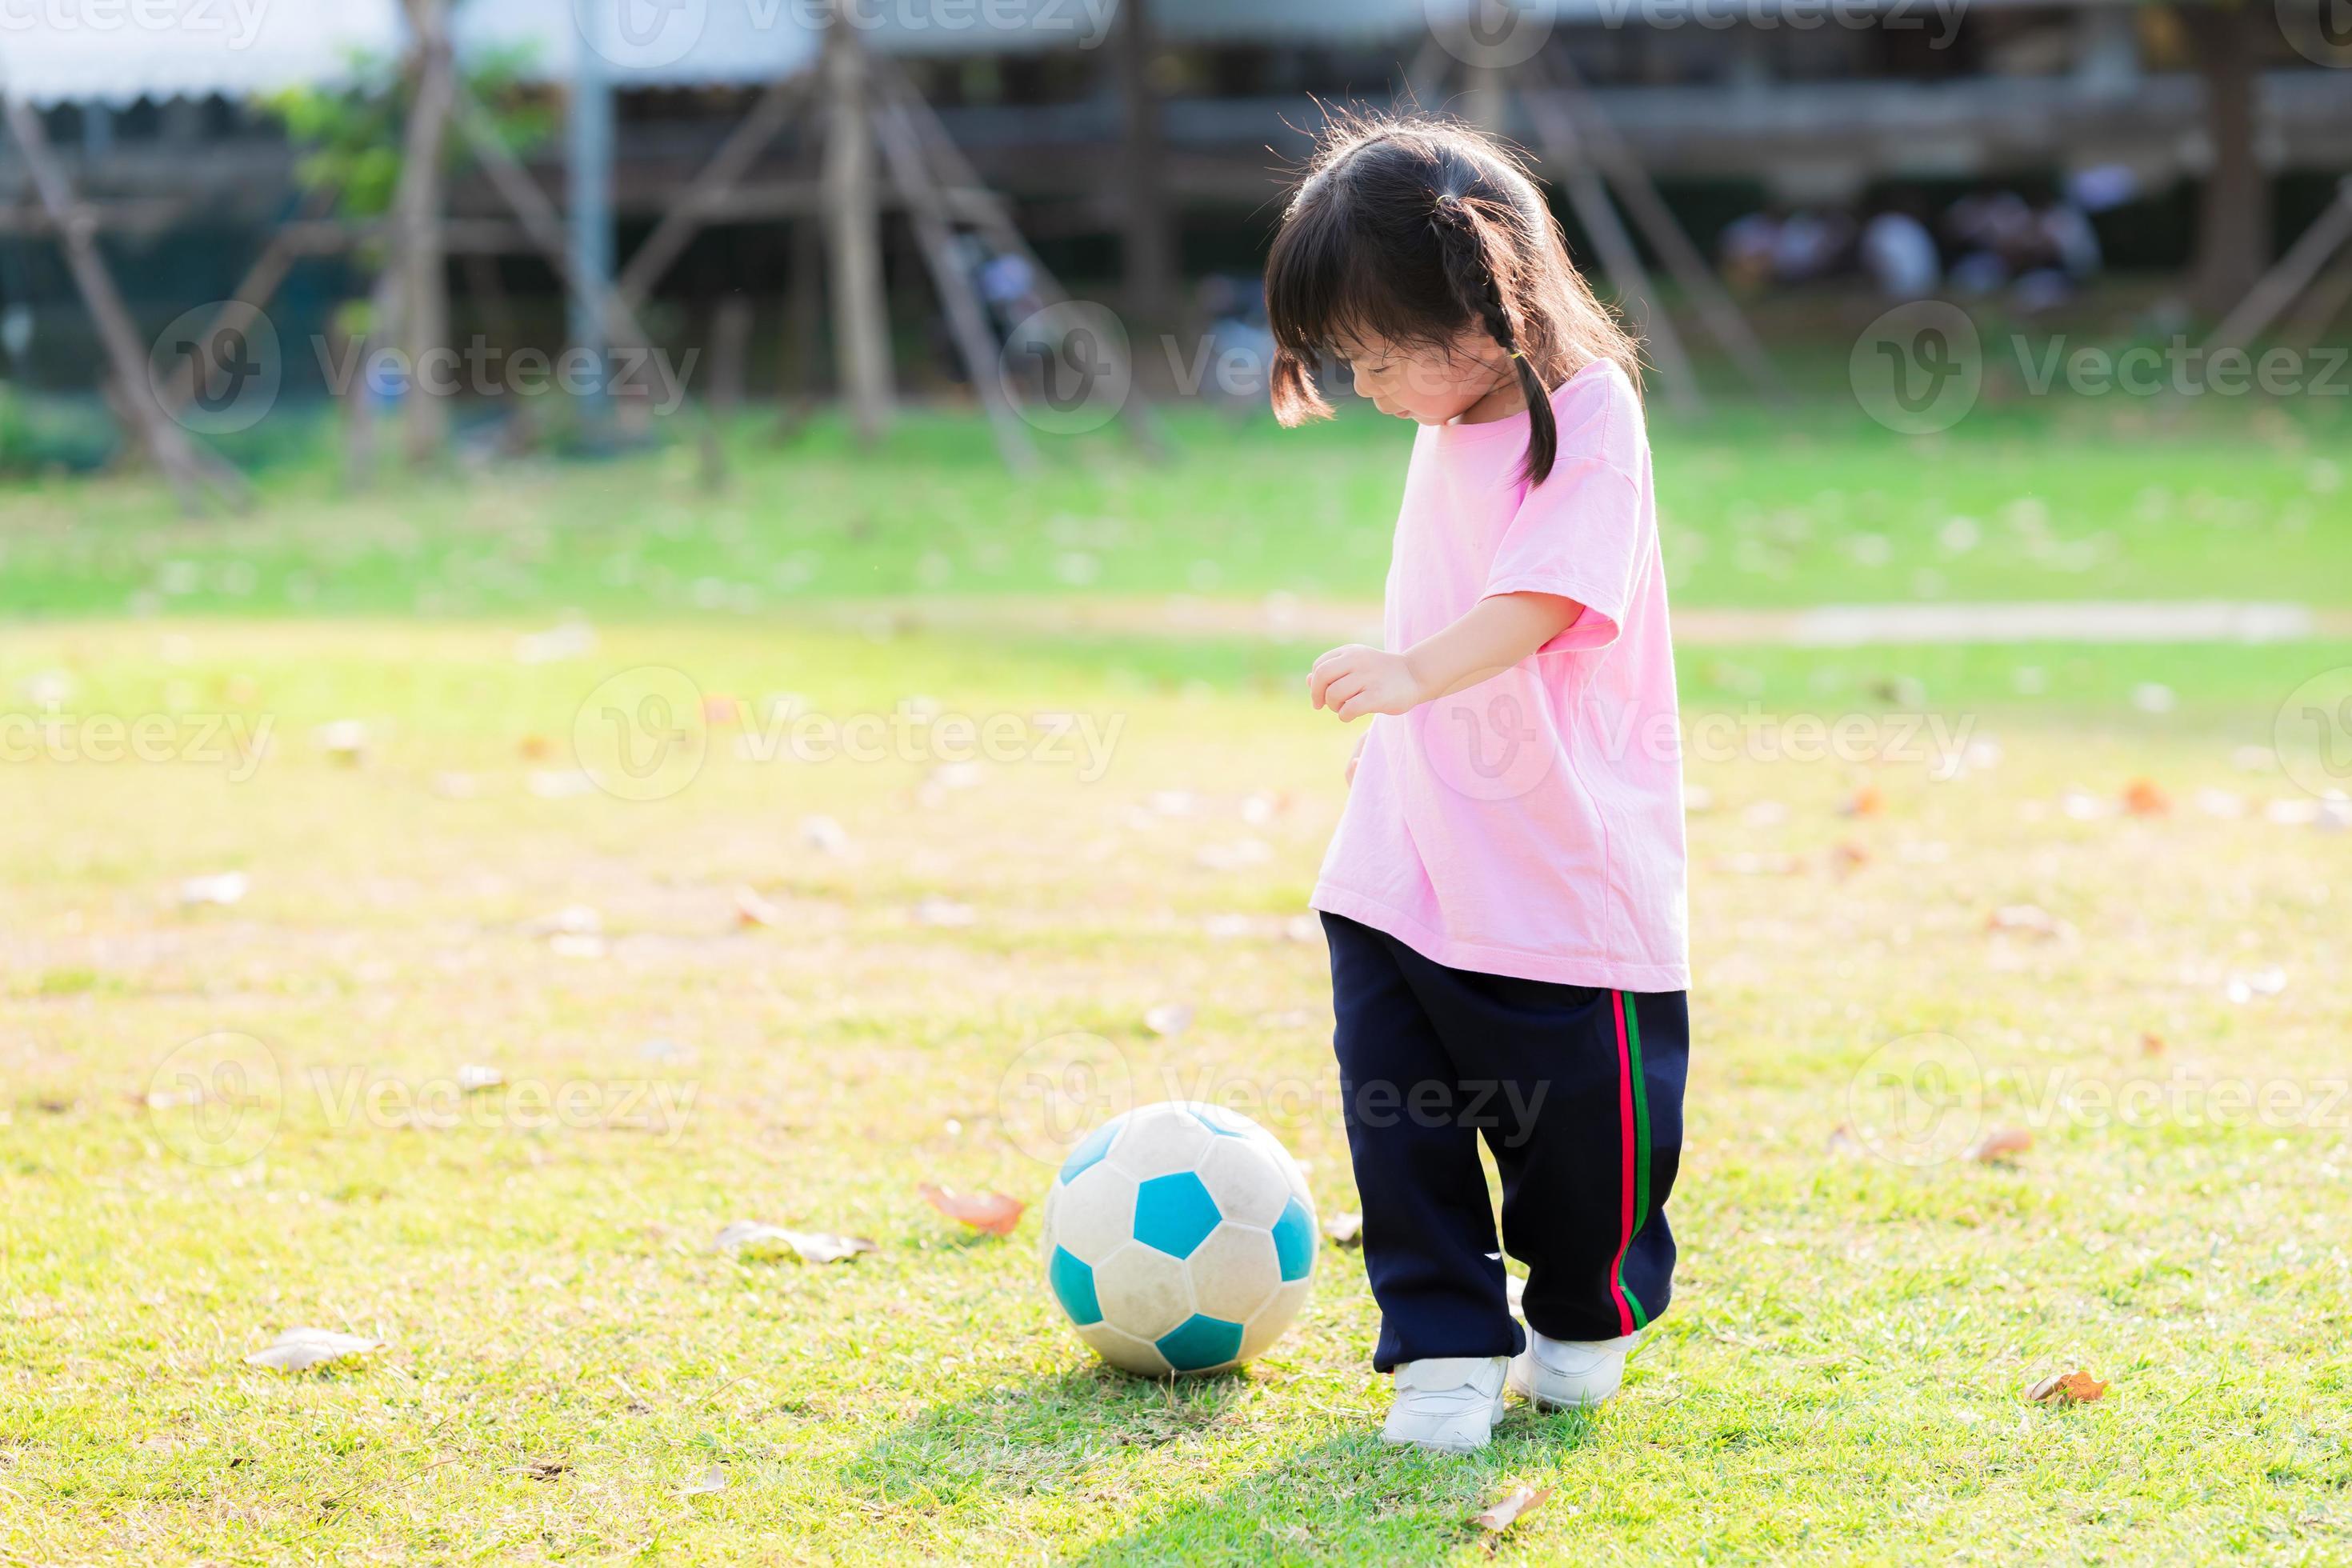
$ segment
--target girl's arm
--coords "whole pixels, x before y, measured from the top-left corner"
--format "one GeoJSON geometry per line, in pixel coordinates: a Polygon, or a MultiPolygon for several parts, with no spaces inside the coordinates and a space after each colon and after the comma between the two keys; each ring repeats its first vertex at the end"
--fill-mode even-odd
{"type": "Polygon", "coordinates": [[[1371,713],[1401,714],[1422,703],[1465,689],[1518,664],[1578,619],[1584,606],[1565,596],[1513,592],[1488,597],[1448,627],[1397,655],[1359,644],[1330,650],[1316,661],[1307,681],[1313,706],[1330,709],[1343,721],[1371,713]]]}

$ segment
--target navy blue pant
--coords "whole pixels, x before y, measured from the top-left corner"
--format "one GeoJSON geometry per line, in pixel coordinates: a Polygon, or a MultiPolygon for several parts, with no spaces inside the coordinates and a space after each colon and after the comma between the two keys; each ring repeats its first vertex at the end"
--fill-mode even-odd
{"type": "Polygon", "coordinates": [[[1332,970],[1343,1113],[1362,1211],[1364,1263],[1383,1319],[1373,1362],[1380,1372],[1419,1358],[1517,1354],[1526,1342],[1506,1302],[1506,1275],[1477,1142],[1483,1134],[1501,1173],[1501,1246],[1528,1268],[1522,1308],[1528,1324],[1550,1338],[1598,1342],[1632,1332],[1665,1310],[1675,1250],[1664,1209],[1678,1167],[1689,1035],[1686,994],[1621,992],[1456,970],[1434,963],[1385,932],[1324,912],[1332,970]]]}

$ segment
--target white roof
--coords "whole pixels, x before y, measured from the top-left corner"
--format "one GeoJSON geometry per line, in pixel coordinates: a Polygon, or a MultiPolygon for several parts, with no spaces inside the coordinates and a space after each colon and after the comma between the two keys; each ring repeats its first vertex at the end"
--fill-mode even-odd
{"type": "MultiPolygon", "coordinates": [[[[838,8],[877,49],[898,55],[1039,53],[1102,47],[1115,22],[1120,0],[453,0],[453,29],[462,54],[495,47],[520,51],[529,75],[559,81],[572,77],[590,37],[614,82],[624,88],[762,83],[808,68],[819,53],[824,21],[838,8]]],[[[347,79],[356,57],[401,54],[407,32],[398,0],[0,0],[0,88],[38,103],[256,93],[347,79]]],[[[1475,11],[1487,18],[1481,36],[1492,37],[1496,0],[1154,0],[1153,26],[1174,42],[1396,42],[1402,49],[1475,11]]],[[[1506,0],[1500,22],[1527,52],[1557,25],[1641,25],[1645,12],[1637,0],[1506,0]]],[[[1822,0],[1738,0],[1743,7],[1818,6],[1822,0]]],[[[1714,15],[1731,0],[1685,0],[1692,15],[1714,15]]]]}
{"type": "Polygon", "coordinates": [[[0,89],[42,105],[79,100],[125,103],[140,99],[269,92],[305,83],[331,83],[347,78],[355,55],[396,55],[403,35],[396,0],[79,0],[79,4],[0,4],[0,89]]]}

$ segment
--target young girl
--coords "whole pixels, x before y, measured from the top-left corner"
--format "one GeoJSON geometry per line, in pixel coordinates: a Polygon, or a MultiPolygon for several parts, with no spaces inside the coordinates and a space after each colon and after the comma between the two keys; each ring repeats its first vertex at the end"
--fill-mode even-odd
{"type": "Polygon", "coordinates": [[[1349,124],[1328,138],[1289,205],[1268,264],[1275,412],[1286,425],[1329,414],[1309,368],[1336,353],[1380,411],[1417,424],[1386,591],[1383,648],[1342,646],[1318,658],[1307,681],[1313,703],[1349,721],[1374,715],[1349,766],[1350,795],[1313,895],[1329,940],[1344,1116],[1362,1205],[1365,1266],[1383,1316],[1373,1366],[1396,1375],[1386,1439],[1460,1452],[1485,1445],[1508,1384],[1541,1407],[1596,1403],[1617,1391],[1627,1352],[1668,1303],[1675,1248],[1663,1211],[1677,1169],[1687,1041],[1685,866],[1676,698],[1635,347],[1575,271],[1544,198],[1514,158],[1475,130],[1417,118],[1349,124]],[[1483,1132],[1502,1175],[1501,1245],[1527,1265],[1523,1331],[1511,1311],[1477,1141],[1483,1132]]]}

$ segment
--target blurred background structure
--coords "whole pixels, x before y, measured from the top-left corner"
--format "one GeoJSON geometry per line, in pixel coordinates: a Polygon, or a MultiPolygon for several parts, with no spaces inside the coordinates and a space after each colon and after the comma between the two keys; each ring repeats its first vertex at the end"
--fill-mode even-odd
{"type": "MultiPolygon", "coordinates": [[[[1771,297],[1774,336],[1850,335],[1873,302],[1949,290],[2050,311],[2100,279],[2134,309],[2208,325],[2226,316],[2335,203],[2352,150],[2352,47],[2328,34],[2324,5],[1896,0],[1838,8],[1804,0],[1036,0],[844,3],[730,0],[278,0],[250,14],[166,6],[176,25],[98,28],[55,11],[0,32],[0,84],[30,109],[142,340],[193,306],[249,298],[289,341],[464,342],[483,333],[510,352],[636,335],[701,361],[691,392],[712,404],[846,394],[869,434],[897,396],[973,395],[978,342],[1069,289],[1116,308],[1133,335],[1250,324],[1252,282],[1282,184],[1331,105],[1419,103],[1494,123],[1541,155],[1574,242],[1653,334],[1669,396],[1692,397],[1727,316],[1689,263],[1703,256],[1736,293],[1771,297]],[[866,119],[885,100],[907,114],[904,168],[866,119]]],[[[16,135],[0,147],[0,362],[18,395],[97,394],[109,358],[16,135]]],[[[2306,342],[2343,313],[2352,270],[2328,246],[2283,306],[2306,342]]],[[[287,355],[288,395],[317,397],[329,377],[317,353],[287,355]]],[[[405,413],[413,455],[438,449],[448,410],[405,413]]],[[[1137,374],[1168,391],[1163,356],[1142,353],[1137,374]]]]}

